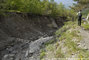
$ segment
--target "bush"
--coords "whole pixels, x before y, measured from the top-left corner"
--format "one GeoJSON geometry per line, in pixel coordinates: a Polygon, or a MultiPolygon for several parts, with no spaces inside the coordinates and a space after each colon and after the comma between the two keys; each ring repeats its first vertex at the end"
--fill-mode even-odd
{"type": "MultiPolygon", "coordinates": [[[[55,17],[56,16],[68,17],[68,18],[72,20],[71,16],[72,17],[75,15],[73,10],[67,9],[66,9],[62,3],[58,4],[54,1],[53,0],[51,1],[45,0],[47,1],[43,0],[44,1],[36,0],[5,0],[4,2],[0,2],[1,5],[2,3],[2,8],[0,9],[4,8],[2,9],[8,12],[24,12],[37,14],[46,15],[50,15],[55,17]]],[[[1,7],[1,6],[0,5],[0,7],[1,7]]]]}

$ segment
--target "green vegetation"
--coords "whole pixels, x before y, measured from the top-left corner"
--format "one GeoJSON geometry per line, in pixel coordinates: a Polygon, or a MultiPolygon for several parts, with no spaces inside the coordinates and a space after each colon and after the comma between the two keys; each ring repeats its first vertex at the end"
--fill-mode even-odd
{"type": "Polygon", "coordinates": [[[89,23],[85,23],[87,24],[83,24],[84,29],[89,30],[89,23]]]}
{"type": "Polygon", "coordinates": [[[56,50],[55,57],[58,58],[64,58],[64,54],[62,53],[61,48],[59,48],[56,50]]]}
{"type": "Polygon", "coordinates": [[[42,59],[45,55],[45,51],[43,50],[41,50],[40,59],[42,59]]]}
{"type": "MultiPolygon", "coordinates": [[[[82,20],[82,26],[85,30],[89,30],[89,18],[88,20],[84,19],[86,20],[82,20]]],[[[85,9],[87,10],[83,11],[83,18],[87,18],[87,17],[89,13],[88,14],[89,9],[85,9]]]]}
{"type": "MultiPolygon", "coordinates": [[[[44,49],[45,51],[45,57],[50,59],[53,58],[72,58],[73,55],[75,59],[78,58],[77,60],[82,60],[80,59],[85,60],[83,58],[89,58],[89,53],[88,55],[89,52],[89,50],[88,52],[85,48],[84,50],[84,47],[79,47],[78,42],[79,44],[82,39],[81,34],[80,36],[80,31],[81,27],[78,26],[76,22],[75,20],[75,22],[69,21],[70,22],[66,22],[64,26],[55,33],[57,37],[56,38],[57,41],[54,43],[50,43],[46,45],[44,49]]],[[[87,60],[89,59],[85,59],[87,60]]],[[[44,57],[43,58],[44,60],[44,57]]]]}
{"type": "Polygon", "coordinates": [[[84,9],[89,8],[89,0],[73,0],[79,2],[77,4],[73,4],[75,5],[71,7],[73,9],[77,11],[79,11],[81,8],[81,10],[84,9]]]}
{"type": "MultiPolygon", "coordinates": [[[[0,14],[3,14],[5,12],[17,12],[26,13],[30,13],[44,15],[49,15],[53,17],[67,17],[68,21],[69,20],[71,21],[66,22],[64,26],[61,28],[55,33],[57,37],[56,38],[56,42],[55,40],[49,41],[49,42],[45,44],[45,48],[42,50],[41,51],[40,58],[43,59],[45,58],[43,57],[52,58],[65,58],[74,56],[76,58],[80,58],[79,60],[81,60],[81,58],[85,58],[89,58],[89,54],[88,54],[89,52],[85,49],[79,47],[78,44],[81,40],[82,38],[80,34],[80,29],[79,31],[80,27],[78,25],[77,27],[77,22],[73,20],[76,20],[76,12],[74,11],[77,11],[81,9],[83,9],[83,13],[85,17],[86,17],[86,16],[89,11],[89,9],[85,9],[88,8],[89,8],[89,0],[73,0],[79,2],[70,8],[72,8],[73,9],[69,9],[65,8],[63,4],[62,3],[58,4],[55,2],[53,1],[55,0],[48,1],[50,0],[42,0],[44,1],[38,0],[0,0],[0,14]]],[[[89,30],[89,24],[87,21],[86,24],[82,24],[82,25],[85,29],[89,30]]]]}
{"type": "Polygon", "coordinates": [[[82,11],[83,16],[84,15],[87,16],[89,12],[89,8],[88,8],[82,11]]]}
{"type": "Polygon", "coordinates": [[[68,9],[66,9],[62,3],[58,4],[53,0],[48,1],[50,0],[42,0],[44,1],[38,0],[3,0],[1,1],[0,2],[0,14],[3,12],[1,11],[6,12],[20,12],[25,13],[23,12],[27,13],[31,13],[43,15],[49,15],[54,17],[57,16],[68,17],[68,19],[72,19],[73,18],[75,14],[73,13],[76,13],[72,10],[68,9]]]}
{"type": "Polygon", "coordinates": [[[82,25],[85,30],[89,30],[89,21],[84,21],[83,20],[82,25]]]}
{"type": "Polygon", "coordinates": [[[73,0],[78,2],[78,4],[75,4],[72,8],[71,6],[72,9],[66,9],[62,3],[58,4],[53,0],[48,1],[50,0],[0,0],[0,14],[3,12],[24,12],[37,14],[46,15],[50,15],[54,17],[54,16],[58,16],[67,17],[69,21],[70,20],[76,20],[74,19],[75,15],[75,11],[77,10],[77,11],[81,9],[84,9],[89,7],[89,3],[88,5],[89,1],[89,0],[73,0]],[[73,8],[75,10],[72,10],[73,8]]]}
{"type": "MultiPolygon", "coordinates": [[[[65,41],[64,47],[65,46],[70,49],[70,54],[72,54],[72,53],[77,51],[78,50],[77,45],[77,43],[81,40],[81,36],[79,35],[79,31],[75,28],[77,28],[77,24],[72,22],[69,22],[64,25],[67,29],[67,31],[65,28],[65,32],[62,32],[62,34],[60,34],[62,36],[60,37],[59,38],[60,41],[65,41]],[[73,40],[74,38],[74,42],[73,40]],[[70,25],[70,23],[71,23],[71,24],[70,25]],[[72,52],[71,53],[71,51],[72,51],[72,52]]],[[[59,31],[58,30],[57,32],[57,36],[60,35],[58,33],[59,32],[60,33],[60,31],[62,31],[62,29],[60,30],[59,28],[59,31]]]]}
{"type": "MultiPolygon", "coordinates": [[[[67,15],[71,16],[71,14],[72,13],[73,13],[73,10],[66,9],[62,3],[58,4],[53,0],[48,1],[50,0],[42,0],[44,1],[40,0],[0,0],[0,12],[4,11],[5,12],[26,12],[38,14],[42,14],[42,15],[46,14],[54,16],[69,16],[67,15]]],[[[78,4],[74,4],[74,6],[70,7],[76,11],[77,9],[77,11],[81,9],[89,8],[89,0],[73,0],[78,2],[78,4]]],[[[73,16],[75,14],[72,14],[73,16]]]]}

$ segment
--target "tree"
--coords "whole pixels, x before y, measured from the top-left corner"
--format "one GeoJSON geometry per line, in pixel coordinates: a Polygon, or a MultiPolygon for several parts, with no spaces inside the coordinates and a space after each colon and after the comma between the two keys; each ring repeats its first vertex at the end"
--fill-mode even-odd
{"type": "Polygon", "coordinates": [[[73,9],[77,11],[79,11],[81,8],[81,10],[84,9],[89,8],[89,0],[73,0],[77,2],[77,4],[74,4],[74,7],[70,7],[73,9]]]}
{"type": "Polygon", "coordinates": [[[4,14],[2,13],[5,12],[6,5],[5,4],[5,0],[0,0],[0,14],[4,14]]]}
{"type": "MultiPolygon", "coordinates": [[[[69,13],[66,12],[66,10],[63,4],[61,2],[60,4],[57,4],[54,0],[44,0],[42,1],[42,0],[2,0],[2,1],[0,0],[0,2],[1,4],[0,5],[1,8],[0,10],[2,9],[2,11],[7,11],[7,12],[27,12],[27,13],[41,14],[41,15],[51,15],[51,16],[66,16],[66,14],[68,15],[69,13]],[[65,13],[67,13],[65,14],[65,13]]],[[[0,11],[1,12],[1,11],[0,11]]]]}

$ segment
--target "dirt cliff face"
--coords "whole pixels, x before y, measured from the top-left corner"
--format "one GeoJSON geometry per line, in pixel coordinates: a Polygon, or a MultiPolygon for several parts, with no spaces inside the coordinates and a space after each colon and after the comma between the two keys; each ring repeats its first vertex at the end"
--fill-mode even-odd
{"type": "MultiPolygon", "coordinates": [[[[49,36],[52,36],[57,29],[57,28],[61,27],[66,20],[64,19],[66,18],[63,18],[59,17],[55,18],[48,16],[40,15],[25,13],[5,13],[5,16],[0,16],[0,60],[9,60],[13,58],[14,60],[18,60],[23,59],[21,60],[26,60],[26,58],[29,58],[33,56],[35,56],[37,58],[33,53],[30,54],[31,53],[27,51],[29,51],[32,50],[28,48],[31,47],[30,44],[33,44],[33,45],[32,45],[33,47],[34,45],[33,43],[34,43],[34,41],[38,39],[37,44],[36,42],[35,45],[36,46],[39,46],[40,47],[43,42],[47,40],[51,40],[49,36]],[[32,55],[29,57],[28,56],[30,55],[28,54],[32,55]],[[43,37],[43,40],[42,38],[41,37],[43,37]],[[44,38],[47,37],[49,38],[44,38]],[[41,38],[40,40],[39,38],[41,38]]],[[[36,55],[38,55],[37,53],[36,55]]]]}
{"type": "Polygon", "coordinates": [[[55,31],[56,29],[54,28],[57,28],[63,25],[63,22],[66,21],[65,18],[59,18],[61,17],[55,18],[53,18],[49,16],[37,15],[26,13],[6,13],[6,16],[0,16],[0,49],[5,45],[7,45],[11,40],[12,42],[12,38],[18,38],[28,40],[30,41],[35,40],[41,37],[44,37],[52,35],[55,31]]]}

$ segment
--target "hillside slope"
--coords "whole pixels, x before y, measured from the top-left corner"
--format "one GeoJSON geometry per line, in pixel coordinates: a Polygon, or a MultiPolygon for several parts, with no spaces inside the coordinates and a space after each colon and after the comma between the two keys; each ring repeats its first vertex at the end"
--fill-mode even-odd
{"type": "Polygon", "coordinates": [[[89,58],[89,31],[84,30],[83,28],[77,25],[77,22],[74,22],[70,21],[66,23],[65,24],[61,29],[59,29],[56,33],[57,38],[56,36],[56,42],[50,43],[50,42],[45,45],[45,48],[43,48],[40,54],[41,59],[45,59],[43,60],[50,59],[56,59],[63,60],[61,59],[68,60],[80,60],[84,59],[88,60],[89,58]]]}

